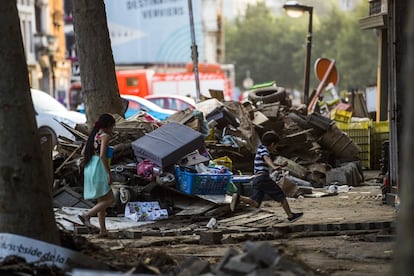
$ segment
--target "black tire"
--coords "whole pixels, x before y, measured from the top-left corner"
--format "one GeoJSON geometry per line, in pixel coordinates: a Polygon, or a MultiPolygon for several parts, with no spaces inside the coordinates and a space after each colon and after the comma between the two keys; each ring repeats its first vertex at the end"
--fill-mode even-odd
{"type": "Polygon", "coordinates": [[[281,102],[285,101],[286,97],[286,91],[284,88],[280,87],[273,86],[271,87],[260,88],[249,91],[248,96],[248,100],[249,100],[255,104],[258,102],[262,102],[264,104],[268,103],[281,102]]]}
{"type": "Polygon", "coordinates": [[[122,204],[126,204],[127,203],[131,200],[131,191],[130,193],[129,189],[123,187],[121,188],[120,189],[120,193],[119,197],[122,204]]]}

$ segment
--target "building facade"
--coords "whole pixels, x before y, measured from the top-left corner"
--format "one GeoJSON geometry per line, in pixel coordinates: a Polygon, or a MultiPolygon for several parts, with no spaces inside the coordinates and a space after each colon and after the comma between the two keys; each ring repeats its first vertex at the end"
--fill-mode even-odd
{"type": "Polygon", "coordinates": [[[41,72],[36,60],[35,49],[34,33],[37,31],[35,26],[36,22],[35,17],[34,0],[18,0],[17,3],[18,13],[19,11],[20,25],[22,34],[22,38],[25,51],[26,59],[28,67],[29,75],[29,81],[31,86],[38,87],[38,80],[41,76],[41,72]]]}
{"type": "Polygon", "coordinates": [[[17,2],[23,41],[29,73],[29,80],[31,87],[43,90],[59,100],[59,94],[65,92],[69,87],[70,73],[71,64],[66,58],[65,54],[66,50],[64,29],[63,12],[63,0],[18,0],[17,2]]]}

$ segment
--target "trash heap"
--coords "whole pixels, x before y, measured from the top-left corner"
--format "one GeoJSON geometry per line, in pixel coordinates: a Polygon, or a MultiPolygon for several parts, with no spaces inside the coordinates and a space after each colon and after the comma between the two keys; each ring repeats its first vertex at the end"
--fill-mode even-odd
{"type": "MultiPolygon", "coordinates": [[[[254,154],[263,133],[274,130],[281,138],[274,160],[277,164],[287,162],[284,172],[275,177],[288,195],[293,197],[310,191],[312,187],[321,188],[332,184],[358,186],[363,180],[362,168],[358,162],[359,147],[346,133],[339,129],[334,121],[318,113],[306,114],[306,106],[294,107],[285,89],[274,85],[260,87],[250,91],[248,101],[243,102],[231,101],[223,101],[213,98],[199,102],[194,110],[186,110],[177,112],[164,121],[150,120],[141,114],[127,120],[117,116],[113,137],[110,143],[114,151],[111,163],[111,172],[114,183],[113,188],[120,207],[118,211],[122,213],[126,202],[138,200],[153,200],[154,192],[159,195],[159,188],[173,190],[186,194],[222,195],[238,189],[231,185],[237,182],[250,182],[253,169],[254,154]]],[[[72,129],[81,142],[60,140],[54,160],[54,180],[53,187],[56,205],[63,205],[56,199],[61,189],[70,187],[71,191],[81,194],[83,185],[80,153],[82,141],[86,141],[87,133],[84,128],[72,129]]],[[[86,208],[88,203],[78,199],[86,208]]]]}

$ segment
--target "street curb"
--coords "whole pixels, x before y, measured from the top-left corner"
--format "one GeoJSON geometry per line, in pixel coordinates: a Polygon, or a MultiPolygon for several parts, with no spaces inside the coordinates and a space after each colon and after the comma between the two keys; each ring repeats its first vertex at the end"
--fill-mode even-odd
{"type": "Polygon", "coordinates": [[[382,221],[380,222],[345,223],[313,224],[297,224],[291,225],[275,226],[271,229],[276,229],[284,233],[309,232],[322,232],[337,231],[360,230],[369,230],[392,229],[396,228],[396,221],[382,221]]]}

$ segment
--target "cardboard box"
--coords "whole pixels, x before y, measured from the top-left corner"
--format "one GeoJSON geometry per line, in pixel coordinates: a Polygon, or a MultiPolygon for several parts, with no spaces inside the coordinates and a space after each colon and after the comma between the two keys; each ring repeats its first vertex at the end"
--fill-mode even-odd
{"type": "Polygon", "coordinates": [[[135,221],[148,221],[159,220],[168,218],[168,213],[166,209],[161,209],[159,204],[156,200],[152,202],[128,202],[125,207],[125,211],[124,216],[135,221]]]}

